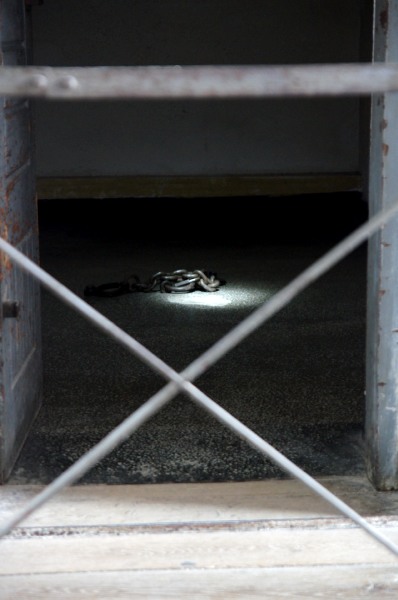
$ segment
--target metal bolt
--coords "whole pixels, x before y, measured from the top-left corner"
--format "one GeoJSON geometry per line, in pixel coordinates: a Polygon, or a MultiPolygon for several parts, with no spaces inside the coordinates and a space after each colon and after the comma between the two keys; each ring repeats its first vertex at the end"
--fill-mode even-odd
{"type": "Polygon", "coordinates": [[[43,90],[47,88],[49,83],[48,79],[45,75],[41,74],[36,74],[29,77],[28,82],[27,82],[29,86],[35,88],[33,89],[43,90]]]}
{"type": "Polygon", "coordinates": [[[55,83],[57,87],[68,90],[73,90],[77,89],[80,85],[78,80],[73,76],[65,76],[58,78],[55,83]]]}

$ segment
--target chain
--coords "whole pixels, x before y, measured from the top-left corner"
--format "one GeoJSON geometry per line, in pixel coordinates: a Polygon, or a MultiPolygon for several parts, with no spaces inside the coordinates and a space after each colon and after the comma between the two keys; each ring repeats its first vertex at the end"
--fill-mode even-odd
{"type": "Polygon", "coordinates": [[[157,291],[171,293],[185,293],[197,290],[210,292],[214,292],[218,290],[220,286],[227,282],[218,278],[216,273],[197,269],[192,271],[180,269],[172,272],[159,272],[153,275],[146,283],[142,283],[135,274],[120,282],[113,282],[102,284],[98,286],[87,286],[84,290],[84,296],[91,296],[112,297],[134,292],[146,292],[157,291]]]}

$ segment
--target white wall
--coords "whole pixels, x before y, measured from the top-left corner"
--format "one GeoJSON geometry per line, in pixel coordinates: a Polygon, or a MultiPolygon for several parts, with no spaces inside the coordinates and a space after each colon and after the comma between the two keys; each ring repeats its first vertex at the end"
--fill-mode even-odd
{"type": "MultiPolygon", "coordinates": [[[[325,172],[353,172],[359,169],[358,146],[359,103],[356,98],[223,101],[81,102],[77,103],[38,101],[36,110],[38,175],[45,176],[228,174],[259,174],[325,172]]],[[[202,64],[282,64],[356,62],[359,58],[360,0],[44,0],[44,4],[33,8],[34,63],[38,65],[60,66],[202,64]]]]}

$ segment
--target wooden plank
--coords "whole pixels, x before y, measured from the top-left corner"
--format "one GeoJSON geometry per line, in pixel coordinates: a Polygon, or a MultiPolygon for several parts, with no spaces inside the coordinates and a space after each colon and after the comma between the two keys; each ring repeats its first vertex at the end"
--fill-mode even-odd
{"type": "MultiPolygon", "coordinates": [[[[139,599],[186,598],[296,598],[325,597],[362,598],[374,594],[379,598],[390,597],[398,593],[397,559],[365,532],[343,519],[298,481],[289,479],[246,482],[110,486],[100,485],[74,486],[62,492],[29,518],[24,527],[18,528],[9,536],[0,540],[0,595],[1,599],[54,597],[61,599],[90,597],[100,599],[129,598],[139,599]]],[[[328,488],[364,514],[372,515],[373,526],[382,526],[384,535],[398,542],[397,493],[378,493],[364,477],[330,477],[319,480],[328,488]]],[[[6,486],[0,487],[0,514],[2,521],[37,492],[42,486],[6,486]]]]}
{"type": "MultiPolygon", "coordinates": [[[[228,531],[181,531],[161,533],[135,533],[84,535],[70,535],[70,531],[63,535],[39,536],[35,535],[18,538],[2,538],[0,545],[0,575],[24,575],[44,573],[59,573],[173,569],[192,568],[198,569],[299,567],[304,566],[393,564],[398,569],[398,558],[359,528],[291,529],[291,527],[228,531]]],[[[396,543],[398,539],[398,527],[383,528],[383,533],[396,543]]]]}
{"type": "Polygon", "coordinates": [[[285,196],[307,194],[332,193],[361,190],[361,176],[357,173],[325,173],[323,174],[242,175],[210,175],[206,176],[192,175],[166,176],[84,177],[39,177],[37,181],[37,191],[39,199],[54,199],[111,198],[152,198],[156,197],[187,198],[257,196],[285,196]]]}
{"type": "MultiPolygon", "coordinates": [[[[341,517],[334,508],[317,496],[299,481],[287,479],[243,482],[128,485],[76,485],[62,491],[22,523],[22,527],[75,527],[178,523],[211,523],[268,520],[309,520],[341,517]]],[[[331,477],[318,479],[325,487],[340,497],[355,510],[364,516],[398,516],[398,492],[386,494],[375,490],[365,477],[353,477],[331,477]]],[[[42,486],[5,485],[0,488],[0,520],[4,522],[41,490],[42,486]]]]}
{"type": "Polygon", "coordinates": [[[109,571],[90,573],[63,573],[35,575],[24,577],[0,577],[0,597],[4,600],[54,598],[58,600],[75,600],[81,598],[104,600],[153,600],[188,598],[192,600],[252,599],[259,598],[273,599],[282,598],[319,598],[336,600],[336,598],[356,599],[374,597],[379,599],[396,597],[398,593],[397,567],[390,565],[380,566],[320,567],[254,569],[226,569],[196,570],[188,567],[177,571],[126,571],[115,573],[109,571]]]}

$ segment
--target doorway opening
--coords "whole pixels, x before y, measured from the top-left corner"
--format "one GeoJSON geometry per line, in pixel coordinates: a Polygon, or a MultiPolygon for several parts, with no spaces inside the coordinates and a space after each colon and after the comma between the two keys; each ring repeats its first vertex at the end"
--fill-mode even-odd
{"type": "MultiPolygon", "coordinates": [[[[271,198],[245,197],[181,199],[177,198],[48,200],[39,202],[41,264],[47,271],[82,297],[86,286],[122,280],[135,273],[143,282],[159,271],[203,269],[216,272],[226,283],[215,293],[196,291],[187,294],[133,293],[109,298],[91,297],[87,301],[179,372],[211,345],[367,218],[367,205],[359,192],[271,198]]],[[[364,414],[366,299],[366,246],[361,246],[196,381],[199,388],[312,476],[365,474],[362,440],[364,414]]],[[[46,291],[42,290],[44,398],[42,407],[8,482],[48,484],[165,384],[162,378],[46,291]]],[[[279,468],[181,394],[83,477],[80,483],[147,483],[255,480],[286,477],[279,468]]]]}

